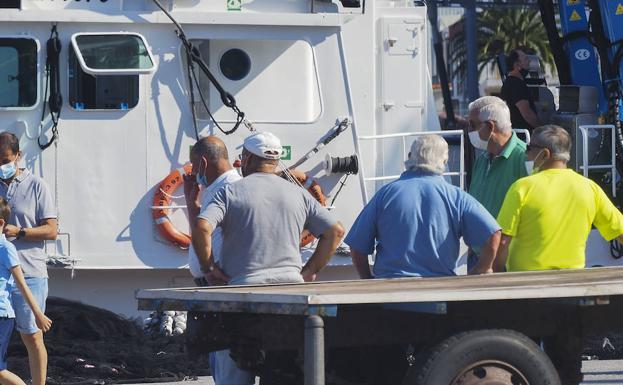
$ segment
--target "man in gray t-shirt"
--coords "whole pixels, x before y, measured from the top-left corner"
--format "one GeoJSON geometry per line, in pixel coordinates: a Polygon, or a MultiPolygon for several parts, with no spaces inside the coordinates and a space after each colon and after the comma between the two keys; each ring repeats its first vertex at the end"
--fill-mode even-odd
{"type": "Polygon", "coordinates": [[[214,195],[214,199],[200,212],[192,239],[202,270],[211,284],[255,284],[312,281],[318,271],[326,265],[344,235],[344,230],[340,223],[304,189],[277,176],[275,172],[282,150],[279,139],[270,133],[258,132],[245,139],[241,161],[244,178],[236,183],[226,186],[214,195]],[[303,267],[299,249],[300,235],[304,228],[319,238],[317,249],[303,267]],[[211,259],[211,233],[217,226],[221,226],[223,241],[219,267],[211,259]]]}
{"type": "MultiPolygon", "coordinates": [[[[40,308],[44,311],[48,292],[48,279],[44,241],[57,239],[57,213],[52,196],[45,182],[25,169],[19,168],[17,165],[21,157],[18,138],[13,133],[3,132],[0,135],[0,196],[8,201],[11,207],[11,217],[4,230],[5,237],[12,239],[17,250],[27,283],[40,308]]],[[[33,313],[19,290],[15,287],[12,291],[11,298],[16,320],[16,329],[20,332],[21,338],[27,348],[33,385],[44,385],[47,373],[47,353],[44,343],[42,331],[37,327],[33,313]]]]}

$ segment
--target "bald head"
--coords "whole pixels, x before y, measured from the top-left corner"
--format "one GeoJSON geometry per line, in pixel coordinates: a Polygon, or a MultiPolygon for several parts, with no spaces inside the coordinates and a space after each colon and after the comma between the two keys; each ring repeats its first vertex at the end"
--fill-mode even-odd
{"type": "Polygon", "coordinates": [[[224,142],[219,138],[215,136],[208,136],[202,138],[196,142],[191,151],[191,156],[204,157],[208,160],[208,162],[216,164],[223,160],[229,162],[228,152],[224,142]]]}

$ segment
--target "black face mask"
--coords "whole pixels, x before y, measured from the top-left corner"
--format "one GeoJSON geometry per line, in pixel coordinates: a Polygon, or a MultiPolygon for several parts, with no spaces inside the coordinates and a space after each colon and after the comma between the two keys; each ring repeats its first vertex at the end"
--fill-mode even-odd
{"type": "Polygon", "coordinates": [[[520,71],[521,76],[525,78],[529,74],[529,70],[524,68],[523,67],[520,71]]]}

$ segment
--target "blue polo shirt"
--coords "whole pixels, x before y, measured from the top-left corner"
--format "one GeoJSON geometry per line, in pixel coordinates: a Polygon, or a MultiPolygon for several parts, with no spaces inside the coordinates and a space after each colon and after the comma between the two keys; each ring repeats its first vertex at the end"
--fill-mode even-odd
{"type": "Polygon", "coordinates": [[[16,266],[20,265],[19,257],[15,246],[7,240],[4,234],[0,234],[0,317],[14,318],[15,316],[10,299],[10,288],[9,286],[13,284],[13,281],[10,269],[16,266]]]}
{"type": "Polygon", "coordinates": [[[408,171],[403,173],[399,179],[381,188],[364,208],[356,220],[345,240],[352,249],[365,254],[371,254],[376,250],[376,258],[372,273],[377,278],[456,276],[455,270],[459,256],[460,242],[461,236],[470,247],[481,247],[500,227],[495,220],[478,201],[462,190],[446,182],[441,176],[418,171],[408,171]]]}

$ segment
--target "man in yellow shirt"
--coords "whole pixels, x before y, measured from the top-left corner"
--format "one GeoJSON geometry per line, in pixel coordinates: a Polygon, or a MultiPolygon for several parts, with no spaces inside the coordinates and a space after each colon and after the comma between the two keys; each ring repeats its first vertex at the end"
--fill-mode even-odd
{"type": "Polygon", "coordinates": [[[560,127],[553,125],[547,125],[539,128],[534,131],[526,154],[527,158],[526,167],[530,176],[517,180],[510,188],[501,207],[497,220],[502,229],[502,238],[494,266],[495,271],[516,271],[585,268],[585,245],[593,224],[604,238],[609,241],[616,238],[623,243],[623,216],[597,184],[566,167],[570,157],[571,139],[568,133],[560,127]]]}

